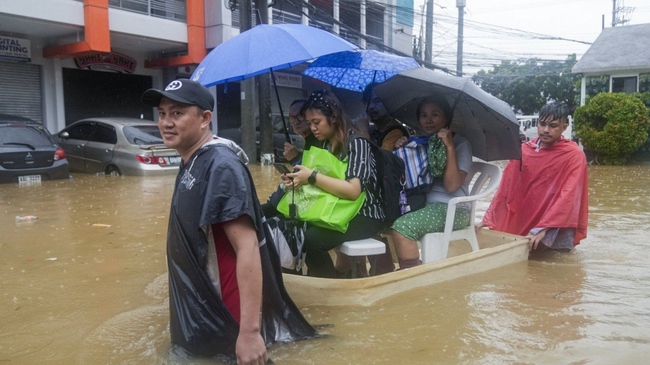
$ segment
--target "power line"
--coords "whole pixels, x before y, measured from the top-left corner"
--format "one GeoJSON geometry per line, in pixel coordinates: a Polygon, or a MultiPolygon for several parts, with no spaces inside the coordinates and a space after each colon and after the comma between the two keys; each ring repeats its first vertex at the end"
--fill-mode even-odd
{"type": "MultiPolygon", "coordinates": [[[[570,54],[579,52],[569,52],[557,53],[556,48],[551,52],[529,53],[530,41],[542,41],[574,43],[590,45],[591,42],[568,38],[526,31],[518,29],[469,20],[464,22],[464,38],[470,45],[475,45],[470,39],[479,38],[498,39],[501,45],[525,42],[520,48],[525,51],[512,52],[501,49],[490,49],[499,55],[484,59],[482,65],[480,57],[477,61],[483,67],[492,67],[494,59],[505,60],[526,56],[530,58],[540,56],[556,56],[560,58],[565,58],[570,54]],[[502,57],[508,54],[512,57],[502,57]]],[[[453,67],[454,62],[447,63],[446,60],[456,60],[457,56],[454,49],[457,42],[456,29],[458,21],[457,17],[438,13],[433,20],[435,25],[434,29],[436,50],[434,50],[436,63],[453,67]]],[[[414,7],[414,29],[423,28],[421,19],[425,13],[422,8],[414,7]]],[[[585,0],[562,0],[552,4],[545,2],[529,3],[525,6],[536,5],[540,6],[580,2],[585,0]]],[[[538,50],[544,50],[544,45],[534,47],[538,50]]],[[[447,8],[437,3],[440,8],[447,8]]]]}
{"type": "Polygon", "coordinates": [[[333,18],[333,16],[319,8],[312,5],[306,0],[284,0],[295,6],[300,6],[295,3],[299,3],[310,9],[310,13],[306,13],[301,10],[301,13],[311,19],[312,19],[312,13],[317,12],[322,16],[332,22],[332,24],[336,24],[359,37],[365,39],[367,42],[372,44],[383,50],[386,50],[397,55],[411,57],[415,58],[417,62],[428,68],[440,70],[452,74],[454,72],[445,67],[432,63],[427,62],[414,56],[411,54],[406,54],[389,46],[386,46],[383,42],[379,42],[373,38],[354,29],[347,24],[333,18]]]}
{"type": "MultiPolygon", "coordinates": [[[[523,52],[506,51],[477,44],[470,40],[481,37],[477,33],[488,34],[489,38],[502,40],[500,44],[506,44],[510,42],[549,41],[558,41],[588,45],[592,43],[583,41],[533,32],[474,21],[465,21],[465,25],[468,32],[463,36],[467,43],[497,53],[497,55],[476,53],[472,54],[464,52],[467,66],[475,68],[491,68],[502,61],[549,56],[565,58],[570,54],[575,52],[560,53],[538,52],[533,53],[529,51],[530,47],[522,46],[523,52]]],[[[329,13],[305,0],[284,0],[313,21],[326,21],[332,24],[338,24],[341,29],[356,37],[365,39],[367,43],[375,46],[381,50],[404,56],[411,56],[386,45],[381,41],[371,36],[364,35],[356,28],[348,24],[358,22],[360,15],[358,0],[340,2],[350,5],[341,16],[344,21],[337,20],[329,13]],[[303,13],[302,6],[308,8],[309,12],[303,13]]],[[[437,47],[434,54],[434,62],[426,63],[418,55],[414,57],[418,62],[428,67],[442,70],[449,73],[455,73],[450,69],[455,67],[457,57],[455,48],[457,43],[456,32],[457,18],[443,14],[437,14],[434,20],[437,26],[434,30],[436,37],[435,43],[437,47]]],[[[420,18],[424,17],[424,12],[413,8],[406,8],[374,1],[367,0],[367,4],[390,12],[405,11],[413,11],[414,17],[414,29],[421,25],[420,18]]],[[[562,3],[582,1],[584,0],[562,0],[562,3]]],[[[542,3],[537,2],[538,6],[549,2],[542,3]]],[[[418,35],[413,35],[413,39],[417,39],[418,35]]],[[[534,48],[540,50],[539,45],[534,48]]],[[[412,48],[412,42],[408,46],[412,48]]]]}

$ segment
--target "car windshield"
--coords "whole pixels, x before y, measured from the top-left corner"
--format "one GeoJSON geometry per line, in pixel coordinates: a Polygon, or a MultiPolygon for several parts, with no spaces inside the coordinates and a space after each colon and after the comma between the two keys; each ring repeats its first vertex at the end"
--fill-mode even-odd
{"type": "Polygon", "coordinates": [[[137,145],[146,145],[163,144],[163,140],[161,136],[160,132],[157,126],[128,126],[123,129],[125,136],[129,143],[137,145]]]}
{"type": "Polygon", "coordinates": [[[11,124],[6,126],[2,126],[0,129],[0,147],[10,147],[20,145],[35,147],[50,146],[54,145],[53,141],[49,136],[47,131],[41,126],[29,126],[22,124],[11,124]]]}

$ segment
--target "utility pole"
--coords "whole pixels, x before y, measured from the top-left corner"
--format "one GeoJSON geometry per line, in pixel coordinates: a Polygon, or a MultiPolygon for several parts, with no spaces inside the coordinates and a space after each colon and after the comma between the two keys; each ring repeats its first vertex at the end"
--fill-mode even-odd
{"type": "Polygon", "coordinates": [[[458,29],[457,62],[457,76],[462,77],[463,71],[462,73],[463,53],[463,39],[464,17],[464,8],[466,5],[466,0],[457,0],[456,4],[458,8],[458,29]]]}
{"type": "Polygon", "coordinates": [[[340,34],[340,28],[338,22],[340,19],[340,4],[339,0],[333,0],[333,16],[336,21],[333,25],[333,32],[338,35],[340,34]]]}
{"type": "MultiPolygon", "coordinates": [[[[256,148],[256,138],[254,104],[255,80],[252,78],[240,81],[241,95],[240,101],[241,109],[241,119],[242,137],[241,146],[252,161],[255,161],[257,155],[256,148]]],[[[240,33],[244,32],[252,28],[251,14],[252,4],[252,0],[240,0],[240,33]]]]}
{"type": "Polygon", "coordinates": [[[614,27],[619,24],[624,25],[630,21],[631,14],[635,8],[625,7],[622,0],[613,0],[612,21],[611,26],[614,27]],[[620,3],[617,2],[620,1],[620,3]]]}
{"type": "Polygon", "coordinates": [[[417,52],[414,52],[414,57],[415,55],[417,59],[421,59],[424,60],[424,33],[425,17],[424,19],[425,8],[426,4],[424,4],[420,7],[421,11],[421,25],[419,29],[419,32],[417,40],[417,44],[413,45],[418,48],[416,48],[417,52]]]}
{"type": "Polygon", "coordinates": [[[432,50],[433,28],[433,10],[434,0],[427,0],[426,23],[425,49],[425,62],[432,63],[432,50]]]}
{"type": "Polygon", "coordinates": [[[359,41],[359,45],[361,49],[366,49],[366,39],[365,37],[367,33],[366,32],[366,9],[367,7],[366,0],[361,0],[360,3],[360,31],[363,36],[364,37],[360,37],[359,41]]]}
{"type": "MultiPolygon", "coordinates": [[[[258,87],[259,115],[259,132],[261,156],[261,161],[262,165],[274,163],[273,127],[272,120],[270,73],[265,73],[255,77],[258,87]]],[[[268,24],[268,0],[255,0],[256,8],[259,18],[259,22],[263,24],[268,24]]],[[[264,57],[264,55],[256,55],[259,57],[264,57]]]]}

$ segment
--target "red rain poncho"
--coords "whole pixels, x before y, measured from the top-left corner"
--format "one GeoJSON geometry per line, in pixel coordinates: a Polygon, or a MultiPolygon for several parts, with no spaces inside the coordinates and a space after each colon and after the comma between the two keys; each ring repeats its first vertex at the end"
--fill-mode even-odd
{"type": "Polygon", "coordinates": [[[575,246],[587,236],[588,213],[588,171],[585,154],[574,142],[563,138],[548,148],[543,148],[536,152],[538,138],[522,144],[522,162],[512,159],[505,168],[500,186],[491,203],[482,221],[487,227],[512,234],[527,235],[532,228],[574,228],[576,233],[573,242],[575,246]],[[523,169],[519,167],[523,161],[523,169]]]}

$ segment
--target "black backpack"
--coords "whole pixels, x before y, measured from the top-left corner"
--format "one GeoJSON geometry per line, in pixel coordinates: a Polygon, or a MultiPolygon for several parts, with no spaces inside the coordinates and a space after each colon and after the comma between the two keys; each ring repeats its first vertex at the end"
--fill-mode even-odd
{"type": "Polygon", "coordinates": [[[402,182],[405,181],[405,165],[402,159],[395,155],[391,152],[383,149],[369,140],[368,142],[374,157],[376,161],[378,186],[379,184],[381,201],[385,214],[384,227],[390,227],[397,218],[401,215],[400,204],[400,193],[402,190],[402,182]]]}

